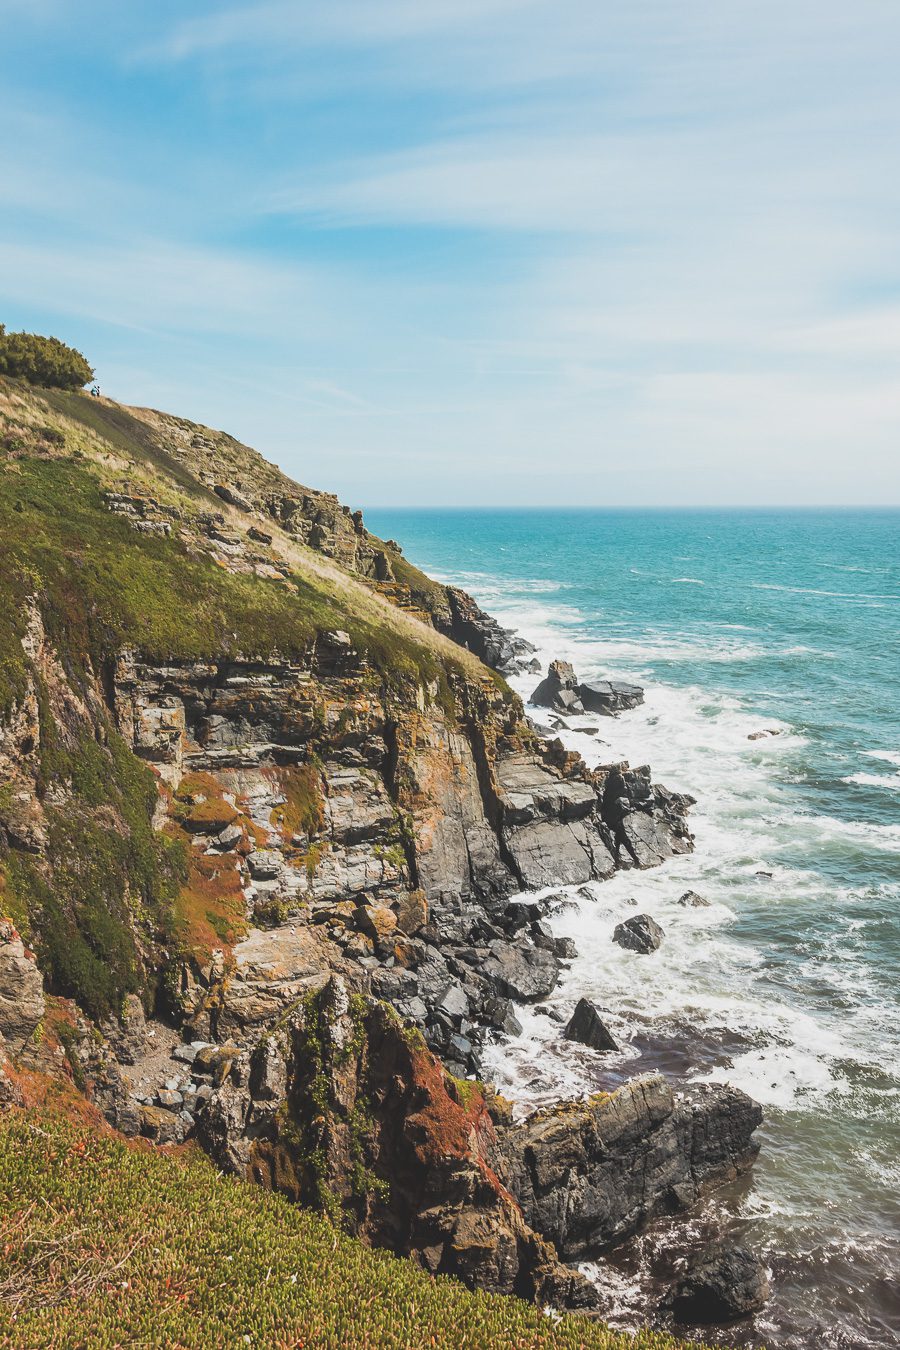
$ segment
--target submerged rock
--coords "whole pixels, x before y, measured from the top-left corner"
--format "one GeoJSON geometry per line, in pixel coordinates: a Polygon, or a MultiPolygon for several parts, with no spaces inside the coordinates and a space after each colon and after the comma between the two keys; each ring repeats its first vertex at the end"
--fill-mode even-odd
{"type": "Polygon", "coordinates": [[[643,954],[647,954],[658,949],[664,936],[664,930],[650,915],[639,914],[617,925],[613,933],[613,940],[623,948],[643,954]]]}
{"type": "Polygon", "coordinates": [[[494,985],[499,993],[520,1002],[533,1002],[548,996],[557,985],[560,970],[557,958],[552,953],[540,948],[525,948],[495,941],[490,944],[490,955],[481,965],[481,971],[494,985]]]}
{"type": "Polygon", "coordinates": [[[731,1322],[750,1315],[763,1307],[770,1293],[767,1268],[759,1256],[743,1246],[715,1246],[707,1249],[696,1266],[670,1290],[663,1303],[677,1322],[701,1324],[731,1322]]]}
{"type": "Polygon", "coordinates": [[[679,897],[677,903],[683,907],[709,907],[710,902],[694,891],[687,891],[679,897]]]}

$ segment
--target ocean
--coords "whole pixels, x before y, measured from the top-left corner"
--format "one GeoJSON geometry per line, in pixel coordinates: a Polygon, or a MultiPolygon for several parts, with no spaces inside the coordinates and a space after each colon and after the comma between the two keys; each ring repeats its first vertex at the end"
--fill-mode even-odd
{"type": "MultiPolygon", "coordinates": [[[[765,1110],[760,1157],[749,1177],[720,1191],[693,1216],[656,1224],[595,1271],[612,1325],[634,1327],[671,1273],[673,1254],[704,1242],[719,1224],[763,1254],[772,1272],[773,1298],[756,1320],[719,1331],[722,1345],[871,1350],[900,1345],[900,527],[900,510],[612,511],[574,510],[372,510],[365,520],[378,535],[399,540],[411,562],[470,591],[487,611],[537,644],[542,664],[557,656],[573,661],[579,678],[622,676],[645,686],[645,705],[618,718],[575,722],[562,738],[592,763],[623,759],[652,766],[654,779],[694,797],[695,852],[649,872],[623,872],[553,919],[555,932],[573,936],[580,952],[550,1002],[567,1014],[583,994],[607,1010],[622,1053],[600,1057],[560,1039],[559,1026],[536,1010],[524,1010],[522,1036],[488,1055],[488,1071],[521,1107],[599,1089],[655,1068],[686,1081],[728,1081],[756,1097],[765,1110]],[[660,922],[667,936],[650,958],[624,952],[610,941],[612,926],[635,911],[632,900],[660,922]],[[689,888],[706,897],[709,908],[682,908],[676,901],[689,888]]],[[[539,678],[531,675],[512,681],[526,700],[539,678]]]]}

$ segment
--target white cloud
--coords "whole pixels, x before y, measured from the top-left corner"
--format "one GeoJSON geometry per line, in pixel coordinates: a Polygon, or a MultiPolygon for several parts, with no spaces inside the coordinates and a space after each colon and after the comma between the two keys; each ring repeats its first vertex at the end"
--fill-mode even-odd
{"type": "Polygon", "coordinates": [[[354,47],[369,43],[383,43],[481,27],[495,20],[514,18],[521,12],[544,7],[547,0],[423,0],[341,0],[340,4],[323,2],[298,5],[292,0],[275,0],[271,3],[245,4],[230,8],[216,7],[209,12],[180,21],[151,52],[158,57],[180,60],[234,48],[244,53],[272,46],[310,48],[321,46],[354,47]]]}
{"type": "Polygon", "coordinates": [[[343,490],[350,500],[672,501],[900,499],[896,451],[900,414],[892,374],[900,346],[900,180],[892,169],[900,122],[895,66],[900,19],[895,0],[733,0],[641,0],[618,6],[587,0],[324,0],[233,5],[165,0],[149,17],[97,0],[111,20],[76,37],[139,83],[141,99],[173,99],[185,122],[173,140],[174,116],[151,126],[104,116],[80,83],[69,99],[46,91],[25,118],[7,88],[0,115],[19,129],[0,146],[6,301],[112,327],[104,354],[104,384],[225,424],[280,456],[302,479],[343,490]],[[141,344],[147,366],[125,353],[141,344]]]}
{"type": "Polygon", "coordinates": [[[4,290],[6,300],[88,317],[125,328],[203,334],[228,332],[271,337],[276,330],[288,341],[295,321],[315,315],[324,335],[328,330],[326,300],[335,298],[318,272],[245,258],[213,249],[178,245],[156,237],[113,246],[91,242],[75,249],[8,241],[2,245],[5,265],[4,290]]]}
{"type": "Polygon", "coordinates": [[[786,350],[849,361],[881,362],[886,360],[896,367],[900,361],[900,304],[867,308],[791,330],[775,341],[786,350]]]}

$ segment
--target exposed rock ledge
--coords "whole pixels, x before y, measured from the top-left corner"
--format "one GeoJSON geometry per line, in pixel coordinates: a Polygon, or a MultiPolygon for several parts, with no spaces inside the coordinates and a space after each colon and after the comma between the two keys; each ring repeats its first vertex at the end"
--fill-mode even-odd
{"type": "Polygon", "coordinates": [[[42,977],[33,957],[26,949],[19,934],[10,920],[0,918],[0,1060],[4,1053],[14,1054],[22,1050],[38,1028],[44,1015],[45,1006],[42,977]]]}

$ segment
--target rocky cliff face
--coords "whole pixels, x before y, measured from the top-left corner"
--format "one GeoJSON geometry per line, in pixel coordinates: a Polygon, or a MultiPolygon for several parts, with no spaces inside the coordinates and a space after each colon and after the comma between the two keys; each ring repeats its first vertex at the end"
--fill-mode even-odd
{"type": "Polygon", "coordinates": [[[661,1076],[636,1080],[611,1093],[537,1113],[521,1124],[513,1124],[509,1105],[481,1084],[452,1077],[419,1036],[384,1003],[373,1003],[337,976],[299,1002],[255,1044],[237,1054],[199,1123],[203,1143],[221,1165],[341,1216],[354,1232],[415,1257],[435,1273],[450,1273],[474,1285],[572,1306],[591,1306],[595,1300],[590,1284],[559,1261],[591,1258],[638,1230],[648,1219],[688,1207],[711,1184],[745,1170],[756,1156],[751,1137],[761,1117],[758,1108],[739,1091],[704,1088],[679,1099],[661,1076]]]}
{"type": "Polygon", "coordinates": [[[45,1007],[42,978],[33,955],[25,947],[20,935],[9,920],[0,919],[0,1058],[5,1053],[13,1055],[21,1052],[38,1030],[44,1015],[45,1007]]]}
{"type": "MultiPolygon", "coordinates": [[[[180,845],[188,872],[181,915],[162,956],[170,995],[198,1035],[217,1029],[216,1007],[201,983],[213,951],[250,924],[273,926],[300,919],[367,971],[376,992],[421,1026],[430,1042],[464,1072],[479,1069],[477,1048],[485,1027],[503,1028],[510,1000],[531,1001],[551,993],[559,977],[560,955],[508,899],[521,890],[609,877],[619,867],[648,866],[691,846],[685,816],[688,801],[651,784],[648,772],[619,765],[588,772],[578,758],[535,739],[493,682],[454,681],[452,706],[441,705],[433,687],[406,702],[380,688],[344,633],[322,633],[306,661],[150,663],[127,651],[110,664],[104,685],[88,681],[76,695],[44,635],[36,612],[33,624],[34,686],[0,744],[13,790],[5,821],[8,839],[28,849],[38,868],[67,805],[77,815],[86,847],[103,801],[89,812],[74,783],[42,784],[41,749],[56,739],[93,750],[115,772],[97,740],[116,735],[156,776],[159,795],[152,816],[162,840],[180,845]]],[[[155,961],[146,930],[131,924],[134,948],[145,965],[155,961]]]]}
{"type": "Polygon", "coordinates": [[[325,1209],[366,1237],[475,1283],[552,1302],[590,1303],[587,1284],[559,1261],[598,1253],[654,1215],[691,1204],[703,1186],[750,1163],[758,1114],[746,1098],[722,1088],[683,1098],[657,1078],[514,1125],[506,1106],[478,1083],[484,1039],[516,1032],[516,1005],[546,998],[573,952],[544,922],[553,897],[518,899],[520,892],[606,879],[622,868],[654,866],[691,847],[687,799],[654,783],[647,768],[614,763],[589,772],[579,757],[536,737],[511,691],[477,657],[507,668],[529,656],[465,595],[433,584],[332,498],[300,488],[235,441],[156,413],[90,408],[103,433],[77,431],[78,456],[69,453],[70,420],[50,436],[40,418],[82,415],[77,396],[15,411],[22,431],[0,479],[18,535],[0,561],[16,606],[10,631],[0,623],[1,671],[11,670],[0,728],[0,912],[10,912],[38,956],[39,971],[11,926],[0,928],[0,1025],[6,1051],[39,1058],[42,976],[64,1059],[118,1127],[165,1144],[196,1132],[221,1164],[325,1209]]]}
{"type": "Polygon", "coordinates": [[[236,1059],[225,1082],[215,1093],[199,1127],[205,1145],[217,1162],[341,1218],[351,1231],[419,1259],[430,1271],[456,1275],[469,1283],[544,1301],[589,1305],[594,1301],[591,1288],[581,1276],[560,1264],[552,1247],[531,1229],[496,1171],[505,1167],[491,1110],[492,1101],[480,1086],[450,1077],[416,1031],[408,1028],[386,1004],[367,1001],[337,977],[299,1003],[279,1025],[236,1059]]]}
{"type": "MultiPolygon", "coordinates": [[[[148,665],[130,654],[119,659],[110,679],[112,709],[119,732],[175,795],[168,820],[189,835],[191,855],[237,871],[250,919],[269,924],[297,917],[316,926],[339,950],[368,969],[376,993],[388,999],[463,1071],[479,1070],[477,1046],[483,1028],[506,1016],[502,1000],[530,1001],[550,993],[559,976],[559,958],[508,910],[508,898],[520,890],[608,877],[619,867],[649,866],[691,846],[685,818],[688,801],[652,784],[648,772],[617,765],[589,773],[578,758],[537,741],[522,723],[518,705],[505,699],[491,681],[453,681],[451,707],[426,688],[408,703],[387,696],[373,682],[344,634],[322,634],[308,663],[148,665]]],[[[210,1030],[196,1014],[195,1030],[210,1030]]]]}

